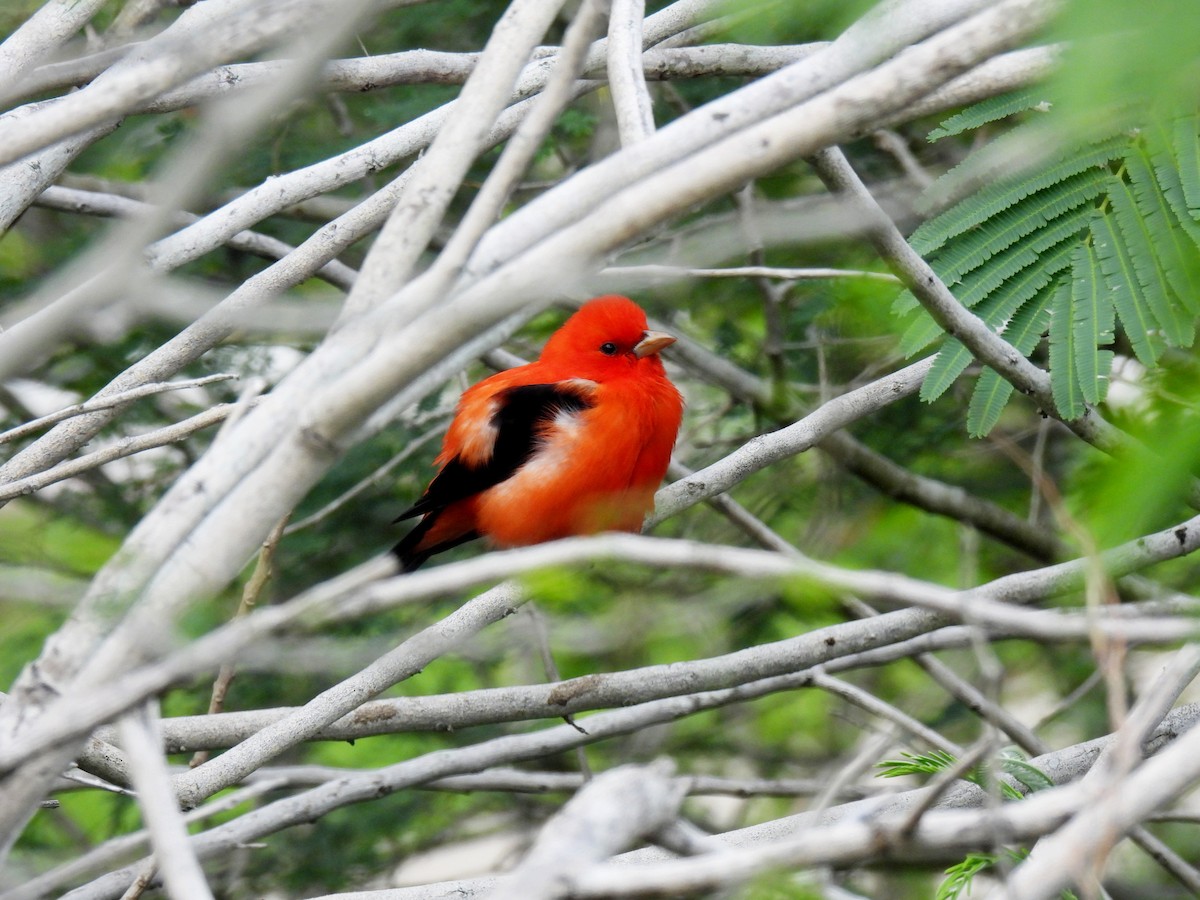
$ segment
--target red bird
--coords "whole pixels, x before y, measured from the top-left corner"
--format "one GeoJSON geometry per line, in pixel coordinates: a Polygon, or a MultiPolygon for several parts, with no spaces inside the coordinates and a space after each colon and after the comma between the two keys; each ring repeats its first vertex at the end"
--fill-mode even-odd
{"type": "Polygon", "coordinates": [[[677,340],[669,334],[649,330],[644,311],[627,297],[605,296],[587,302],[548,340],[538,360],[488,377],[463,393],[436,462],[441,468],[420,499],[395,521],[421,515],[421,521],[393,550],[405,571],[414,570],[434,554],[481,536],[500,547],[512,547],[607,530],[639,531],[645,515],[652,510],[654,494],[666,471],[682,417],[683,399],[667,377],[658,352],[677,340]]]}

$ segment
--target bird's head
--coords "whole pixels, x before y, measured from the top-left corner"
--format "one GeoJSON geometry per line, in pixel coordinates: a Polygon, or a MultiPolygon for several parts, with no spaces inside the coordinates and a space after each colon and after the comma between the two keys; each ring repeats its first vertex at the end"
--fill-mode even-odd
{"type": "Polygon", "coordinates": [[[649,329],[645,312],[635,303],[626,297],[611,295],[591,300],[582,305],[547,342],[540,357],[541,362],[571,370],[571,376],[601,382],[641,374],[662,375],[663,367],[658,353],[677,340],[673,335],[649,329]]]}

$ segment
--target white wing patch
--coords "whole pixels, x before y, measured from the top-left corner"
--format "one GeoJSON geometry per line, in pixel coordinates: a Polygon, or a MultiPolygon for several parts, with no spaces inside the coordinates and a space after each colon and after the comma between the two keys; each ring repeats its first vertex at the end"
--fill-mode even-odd
{"type": "Polygon", "coordinates": [[[600,385],[596,382],[588,379],[578,378],[573,378],[564,380],[558,383],[578,390],[588,395],[592,394],[600,385]]]}
{"type": "Polygon", "coordinates": [[[461,441],[460,456],[470,461],[472,465],[486,464],[492,457],[500,430],[495,421],[495,414],[500,404],[494,397],[477,413],[470,417],[469,423],[464,420],[461,441]]]}
{"type": "Polygon", "coordinates": [[[559,476],[584,437],[584,411],[561,409],[554,416],[533,453],[509,478],[489,489],[490,493],[501,502],[526,496],[528,492],[559,476]]]}
{"type": "MultiPolygon", "coordinates": [[[[559,409],[553,419],[547,443],[556,443],[559,431],[571,432],[579,428],[582,423],[581,410],[559,409]]],[[[574,438],[572,436],[566,439],[570,440],[574,438]]]]}

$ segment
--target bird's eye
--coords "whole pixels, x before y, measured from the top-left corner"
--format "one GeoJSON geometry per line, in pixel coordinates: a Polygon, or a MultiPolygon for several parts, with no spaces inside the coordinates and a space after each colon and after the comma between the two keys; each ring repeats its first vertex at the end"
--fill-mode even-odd
{"type": "Polygon", "coordinates": [[[617,350],[617,346],[612,342],[606,342],[599,347],[602,353],[608,356],[612,356],[616,354],[617,350]]]}

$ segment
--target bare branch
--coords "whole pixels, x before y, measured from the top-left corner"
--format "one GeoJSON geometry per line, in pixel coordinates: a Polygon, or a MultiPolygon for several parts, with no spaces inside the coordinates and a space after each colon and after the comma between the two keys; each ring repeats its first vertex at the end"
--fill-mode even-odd
{"type": "MultiPolygon", "coordinates": [[[[61,892],[65,887],[117,865],[123,864],[137,853],[144,852],[150,845],[149,830],[143,829],[105,841],[70,862],[43,873],[6,892],[4,900],[30,900],[61,892]]],[[[185,824],[194,825],[235,809],[245,803],[287,786],[287,778],[268,779],[264,777],[247,786],[237,788],[202,806],[181,815],[185,824]]]]}
{"type": "Polygon", "coordinates": [[[165,392],[194,388],[237,378],[235,374],[217,374],[179,381],[144,385],[115,395],[94,399],[70,406],[30,421],[0,434],[0,444],[16,440],[69,418],[102,409],[108,409],[126,404],[135,400],[165,392]]]}
{"type": "MultiPolygon", "coordinates": [[[[49,186],[37,198],[33,204],[46,208],[102,216],[132,217],[147,214],[147,204],[133,199],[74,188],[49,186]]],[[[266,235],[250,231],[244,231],[231,236],[228,241],[229,247],[272,260],[283,259],[295,249],[284,242],[266,235]]],[[[348,290],[353,283],[356,273],[352,268],[336,260],[332,260],[312,273],[337,287],[348,290]]],[[[177,211],[171,217],[173,224],[182,227],[198,221],[201,216],[177,211]]]]}
{"type": "Polygon", "coordinates": [[[650,526],[677,513],[681,508],[727,490],[752,474],[778,460],[807,450],[847,425],[917,391],[933,360],[929,358],[913,364],[873,383],[835,398],[801,420],[771,434],[758,436],[728,457],[661,491],[656,498],[655,512],[649,522],[650,526]]]}
{"type": "Polygon", "coordinates": [[[739,278],[758,277],[791,281],[838,278],[864,278],[898,283],[898,279],[890,273],[856,270],[825,268],[788,268],[757,266],[739,266],[716,269],[677,267],[662,265],[643,265],[630,267],[610,267],[604,270],[603,276],[624,279],[644,280],[648,283],[679,280],[685,278],[739,278]]]}
{"type": "Polygon", "coordinates": [[[961,754],[961,748],[956,744],[902,711],[865,691],[840,679],[834,678],[818,670],[813,677],[813,685],[827,691],[893,724],[934,748],[956,755],[961,754]]]}
{"type": "MultiPolygon", "coordinates": [[[[737,884],[760,872],[776,867],[850,863],[884,853],[912,862],[927,854],[935,860],[989,843],[998,831],[1014,840],[1048,830],[1074,807],[1087,801],[1077,786],[1042,792],[1022,803],[1008,804],[996,810],[983,808],[986,792],[970,783],[954,789],[912,830],[911,811],[925,801],[929,788],[844,804],[819,816],[805,813],[714,836],[732,849],[689,859],[664,861],[662,852],[641,850],[617,858],[614,863],[576,874],[570,889],[579,896],[607,896],[658,892],[687,893],[718,886],[737,884]]],[[[1088,770],[1112,736],[1105,737],[1037,757],[1030,762],[1058,784],[1066,784],[1088,770]]],[[[1200,717],[1200,704],[1177,708],[1144,748],[1157,766],[1168,751],[1186,754],[1183,744],[1196,741],[1200,730],[1192,727],[1200,717]]],[[[381,900],[416,900],[459,892],[467,896],[493,886],[495,879],[482,878],[374,893],[381,900]]]]}
{"type": "Polygon", "coordinates": [[[43,59],[72,36],[104,6],[103,0],[86,0],[86,2],[48,4],[40,8],[0,45],[0,84],[8,85],[18,81],[24,73],[43,59]]]}
{"type": "Polygon", "coordinates": [[[655,129],[653,106],[647,87],[642,63],[644,4],[643,0],[612,0],[609,22],[607,65],[606,69],[622,146],[630,146],[652,134],[655,129]]]}
{"type": "MultiPolygon", "coordinates": [[[[221,422],[239,407],[235,404],[220,404],[174,425],[152,431],[146,434],[119,440],[108,446],[70,461],[62,463],[39,474],[10,482],[0,489],[0,502],[27,495],[45,487],[88,472],[115,460],[183,440],[199,431],[221,422]]],[[[106,408],[102,399],[97,408],[106,408]]]]}
{"type": "Polygon", "coordinates": [[[604,860],[670,823],[676,817],[686,789],[686,781],[671,778],[674,766],[665,762],[649,766],[623,766],[600,774],[587,783],[573,799],[543,827],[528,854],[489,896],[495,900],[514,900],[561,897],[563,888],[579,865],[604,860]]]}
{"type": "Polygon", "coordinates": [[[155,853],[156,866],[162,872],[169,892],[174,896],[204,899],[213,896],[188,840],[188,833],[173,794],[165,760],[160,752],[161,740],[154,726],[157,716],[157,709],[143,707],[140,711],[127,714],[119,725],[123,745],[130,760],[132,779],[155,853]]]}
{"type": "Polygon", "coordinates": [[[356,315],[373,306],[409,280],[418,257],[425,248],[473,159],[487,147],[487,127],[507,104],[525,64],[562,5],[556,0],[515,0],[496,25],[481,58],[452,109],[445,118],[425,155],[410,167],[408,178],[395,206],[376,239],[346,304],[347,315],[356,315]]]}
{"type": "Polygon", "coordinates": [[[0,165],[11,163],[32,152],[121,117],[149,98],[225,61],[256,51],[316,21],[322,14],[322,7],[298,0],[269,0],[248,6],[239,0],[220,0],[190,7],[167,29],[138,46],[134,52],[116,63],[81,90],[40,106],[35,113],[17,123],[0,118],[0,165]]]}
{"type": "MultiPolygon", "coordinates": [[[[1183,769],[1165,769],[1164,758],[1179,756],[1168,751],[1134,771],[1130,771],[1141,759],[1141,747],[1160,725],[1175,699],[1200,673],[1200,647],[1190,645],[1179,651],[1162,671],[1150,691],[1142,697],[1081,785],[1094,800],[1083,815],[1076,815],[1057,832],[1037,844],[1027,861],[1018,866],[1002,889],[992,893],[997,897],[1050,898],[1071,882],[1096,877],[1112,847],[1142,818],[1199,778],[1200,766],[1195,759],[1177,759],[1183,769]],[[1152,785],[1146,771],[1157,771],[1159,780],[1152,785]]],[[[1200,747],[1200,735],[1193,731],[1180,742],[1200,747]]]]}

